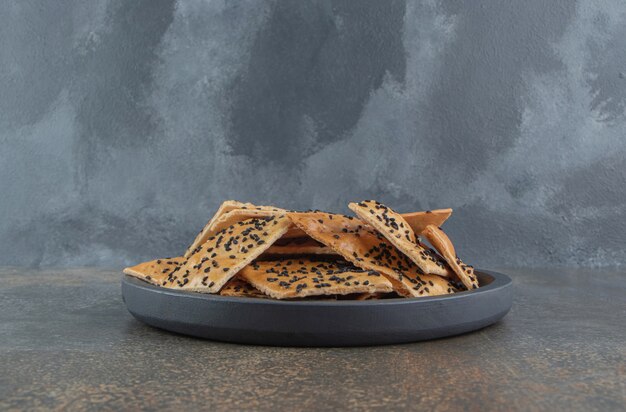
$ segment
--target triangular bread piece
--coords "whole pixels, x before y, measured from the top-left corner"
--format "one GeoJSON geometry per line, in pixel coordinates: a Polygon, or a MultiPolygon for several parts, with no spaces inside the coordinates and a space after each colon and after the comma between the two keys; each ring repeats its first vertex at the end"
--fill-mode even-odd
{"type": "Polygon", "coordinates": [[[446,209],[442,209],[423,211],[406,213],[400,214],[409,225],[415,233],[419,236],[424,229],[429,225],[440,226],[452,215],[452,209],[448,208],[446,209]]]}
{"type": "Polygon", "coordinates": [[[227,212],[214,222],[210,229],[207,232],[207,239],[212,236],[238,222],[254,218],[265,218],[271,216],[275,216],[280,214],[274,211],[266,210],[246,209],[238,208],[227,212]]]}
{"type": "Polygon", "coordinates": [[[242,297],[267,298],[269,297],[264,294],[254,287],[248,283],[236,276],[227,282],[220,291],[219,293],[221,296],[242,297]]]}
{"type": "Polygon", "coordinates": [[[366,293],[389,292],[393,290],[392,284],[383,276],[374,271],[368,271],[358,268],[343,260],[316,259],[315,257],[301,257],[303,258],[255,261],[250,265],[243,268],[238,276],[245,280],[259,290],[273,298],[280,299],[301,298],[310,296],[333,295],[344,295],[356,293],[366,293]]]}
{"type": "Polygon", "coordinates": [[[358,219],[344,215],[316,212],[296,213],[288,213],[289,218],[301,229],[314,239],[329,246],[356,266],[367,270],[371,270],[381,273],[391,281],[396,292],[404,296],[424,296],[446,294],[455,292],[454,285],[440,276],[429,274],[424,274],[410,259],[391,244],[386,238],[358,219]]]}
{"type": "Polygon", "coordinates": [[[165,258],[144,262],[134,266],[125,268],[123,273],[146,281],[156,285],[161,286],[171,272],[184,261],[184,257],[176,257],[172,258],[165,258]]]}
{"type": "Polygon", "coordinates": [[[211,228],[216,220],[222,217],[221,216],[230,211],[239,208],[246,207],[250,207],[254,205],[248,203],[244,203],[234,200],[225,200],[220,206],[216,212],[211,218],[208,222],[198,234],[192,243],[188,248],[183,257],[189,257],[198,246],[205,242],[211,236],[207,233],[211,228]]]}
{"type": "Polygon", "coordinates": [[[217,293],[238,271],[256,258],[285,233],[291,224],[290,220],[284,215],[253,218],[237,222],[208,238],[206,242],[196,248],[195,252],[180,266],[171,273],[165,286],[180,289],[208,293],[217,293]]]}
{"type": "Polygon", "coordinates": [[[284,236],[277,241],[265,251],[264,255],[336,255],[336,252],[332,249],[321,243],[309,237],[285,238],[284,236]]]}
{"type": "MultiPolygon", "coordinates": [[[[276,216],[287,213],[282,209],[272,208],[268,206],[256,206],[253,208],[240,208],[229,211],[216,220],[212,226],[206,233],[209,237],[223,229],[228,227],[238,222],[246,219],[262,217],[276,216]]],[[[282,237],[285,238],[307,237],[306,234],[296,227],[292,225],[282,237]]]]}
{"type": "Polygon", "coordinates": [[[478,280],[474,272],[474,268],[471,266],[464,263],[458,258],[453,245],[448,237],[440,228],[433,225],[428,225],[422,233],[439,253],[442,255],[454,272],[468,290],[477,289],[479,286],[478,280]]]}
{"type": "MultiPolygon", "coordinates": [[[[264,217],[281,215],[288,212],[284,209],[271,206],[259,206],[249,203],[243,203],[230,200],[224,202],[220,207],[216,213],[198,235],[194,241],[189,247],[185,253],[185,257],[191,256],[194,252],[196,248],[206,241],[209,237],[213,236],[221,230],[239,221],[257,217],[264,217]]],[[[291,227],[284,237],[300,237],[305,236],[303,232],[295,227],[291,227]]]]}
{"type": "Polygon", "coordinates": [[[429,248],[422,244],[418,239],[412,229],[400,214],[396,212],[384,205],[372,200],[369,200],[358,203],[350,203],[349,208],[353,211],[365,222],[373,227],[379,232],[397,248],[406,255],[425,273],[434,274],[447,277],[451,275],[450,269],[445,265],[444,261],[429,248]]]}

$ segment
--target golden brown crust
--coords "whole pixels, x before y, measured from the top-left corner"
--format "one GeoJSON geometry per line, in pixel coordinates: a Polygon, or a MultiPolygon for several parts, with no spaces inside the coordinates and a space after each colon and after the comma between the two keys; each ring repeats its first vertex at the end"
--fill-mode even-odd
{"type": "Polygon", "coordinates": [[[253,218],[237,222],[208,238],[206,242],[199,246],[190,257],[172,272],[162,286],[206,293],[217,293],[227,281],[233,277],[240,269],[255,259],[285,233],[291,224],[290,220],[284,215],[253,218]]]}
{"type": "Polygon", "coordinates": [[[254,287],[237,276],[228,281],[220,291],[219,294],[223,296],[240,297],[269,298],[264,294],[254,287]]]}
{"type": "Polygon", "coordinates": [[[405,213],[400,214],[409,225],[415,233],[419,236],[424,229],[429,225],[441,226],[450,216],[452,213],[452,209],[448,208],[449,209],[440,209],[425,211],[405,213]]]}
{"type": "Polygon", "coordinates": [[[305,298],[309,296],[332,295],[344,295],[356,293],[366,293],[389,292],[393,290],[391,283],[377,272],[360,269],[343,260],[336,260],[320,259],[313,257],[287,258],[272,260],[256,261],[242,269],[239,276],[259,290],[275,299],[305,298]]]}
{"type": "Polygon", "coordinates": [[[123,273],[146,281],[153,284],[161,286],[161,284],[168,276],[172,271],[184,261],[184,257],[175,257],[173,258],[163,258],[145,262],[139,264],[135,266],[124,268],[123,273]]]}
{"type": "Polygon", "coordinates": [[[438,255],[421,243],[413,230],[399,213],[378,202],[371,200],[368,200],[357,203],[350,203],[349,208],[353,211],[365,222],[373,227],[379,232],[397,248],[408,257],[425,273],[434,274],[447,277],[451,276],[451,271],[445,264],[443,260],[438,255]]]}
{"type": "Polygon", "coordinates": [[[441,253],[444,258],[463,284],[468,290],[475,289],[479,287],[478,281],[474,271],[473,267],[465,264],[457,257],[454,247],[448,236],[439,228],[429,224],[422,233],[439,253],[441,253]]]}
{"type": "Polygon", "coordinates": [[[358,219],[342,215],[317,212],[295,213],[288,213],[289,218],[301,229],[314,239],[330,247],[358,267],[379,272],[392,282],[395,291],[404,296],[425,296],[446,294],[455,292],[454,285],[438,275],[424,274],[410,259],[391,244],[386,238],[358,219]]]}

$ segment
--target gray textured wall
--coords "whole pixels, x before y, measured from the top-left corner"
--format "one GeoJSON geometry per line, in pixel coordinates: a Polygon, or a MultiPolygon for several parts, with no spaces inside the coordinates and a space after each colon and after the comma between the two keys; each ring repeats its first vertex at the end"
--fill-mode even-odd
{"type": "Polygon", "coordinates": [[[462,257],[479,265],[623,265],[626,261],[626,3],[622,0],[582,1],[509,1],[245,1],[167,0],[49,1],[12,0],[0,2],[0,265],[118,265],[182,251],[222,199],[232,198],[293,208],[318,208],[345,212],[347,201],[375,197],[402,211],[453,206],[457,211],[446,226],[462,257]]]}

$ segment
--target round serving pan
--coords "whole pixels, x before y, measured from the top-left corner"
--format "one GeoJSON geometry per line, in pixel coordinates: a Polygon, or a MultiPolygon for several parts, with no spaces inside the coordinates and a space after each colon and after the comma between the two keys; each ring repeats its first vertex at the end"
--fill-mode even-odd
{"type": "Polygon", "coordinates": [[[285,301],[265,299],[222,296],[181,291],[157,287],[127,275],[122,278],[122,295],[128,309],[133,316],[146,324],[170,331],[215,340],[251,344],[287,346],[350,346],[387,344],[411,342],[451,336],[476,330],[494,323],[507,314],[512,304],[512,280],[504,274],[484,270],[476,272],[481,286],[476,290],[448,295],[431,297],[354,301],[349,300],[327,301],[285,301]]]}

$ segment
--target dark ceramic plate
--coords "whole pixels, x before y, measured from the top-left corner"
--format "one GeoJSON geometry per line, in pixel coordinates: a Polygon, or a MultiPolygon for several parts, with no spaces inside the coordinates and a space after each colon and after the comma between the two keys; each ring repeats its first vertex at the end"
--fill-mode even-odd
{"type": "Polygon", "coordinates": [[[133,316],[146,324],[170,331],[215,340],[240,343],[287,346],[347,346],[387,344],[419,341],[461,334],[491,325],[507,314],[512,304],[512,280],[504,274],[490,271],[476,271],[481,287],[477,290],[442,296],[418,298],[404,298],[358,301],[347,300],[329,301],[284,301],[264,299],[231,297],[180,291],[158,287],[129,276],[124,276],[122,280],[122,295],[128,309],[133,316]]]}

